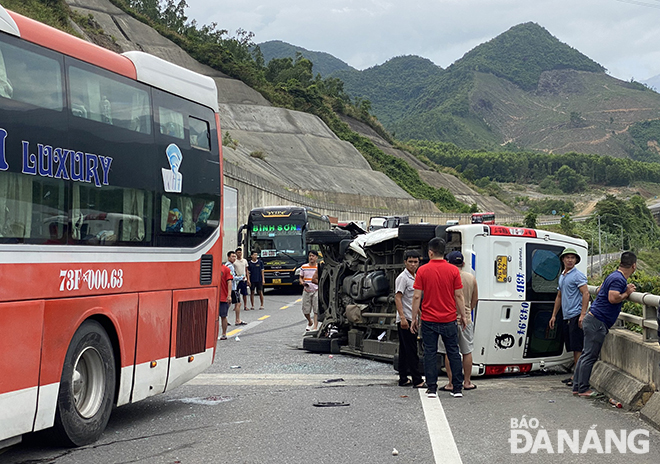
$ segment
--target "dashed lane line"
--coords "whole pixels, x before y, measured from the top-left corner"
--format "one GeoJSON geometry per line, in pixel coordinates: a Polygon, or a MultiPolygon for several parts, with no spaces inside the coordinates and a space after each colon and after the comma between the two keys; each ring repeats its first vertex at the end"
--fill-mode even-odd
{"type": "Polygon", "coordinates": [[[441,403],[438,398],[427,398],[425,391],[422,389],[418,389],[423,408],[435,460],[436,464],[462,464],[462,460],[458,451],[456,444],[441,403]]]}
{"type": "Polygon", "coordinates": [[[244,326],[240,326],[240,327],[235,329],[228,332],[227,333],[227,337],[229,338],[242,332],[250,328],[255,327],[263,322],[262,321],[261,319],[256,321],[251,322],[244,326]]]}
{"type": "Polygon", "coordinates": [[[270,315],[265,315],[261,317],[257,320],[262,321],[270,317],[270,315]]]}
{"type": "Polygon", "coordinates": [[[293,302],[289,303],[284,306],[278,309],[282,310],[286,309],[302,301],[302,298],[299,298],[293,302]]]}

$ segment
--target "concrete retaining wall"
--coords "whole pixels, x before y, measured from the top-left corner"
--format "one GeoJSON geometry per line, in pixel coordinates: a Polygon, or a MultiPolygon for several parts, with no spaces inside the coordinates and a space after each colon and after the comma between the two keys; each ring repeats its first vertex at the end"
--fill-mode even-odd
{"type": "MultiPolygon", "coordinates": [[[[371,216],[380,215],[408,215],[411,223],[427,222],[437,224],[445,224],[447,220],[458,220],[462,224],[470,224],[470,214],[441,213],[431,201],[406,198],[378,197],[344,193],[335,193],[317,190],[288,190],[269,180],[229,162],[224,162],[224,180],[225,184],[238,190],[238,213],[239,223],[245,222],[251,209],[264,206],[287,205],[308,206],[321,213],[339,218],[339,222],[354,221],[368,221],[371,216]]],[[[498,217],[498,223],[507,223],[522,222],[523,216],[498,217]]]]}
{"type": "Polygon", "coordinates": [[[591,379],[591,384],[593,388],[604,393],[622,403],[625,408],[631,410],[640,410],[641,417],[660,430],[660,393],[656,392],[660,384],[660,346],[656,343],[643,343],[642,335],[623,329],[612,329],[606,338],[601,353],[601,357],[594,367],[591,379]]]}

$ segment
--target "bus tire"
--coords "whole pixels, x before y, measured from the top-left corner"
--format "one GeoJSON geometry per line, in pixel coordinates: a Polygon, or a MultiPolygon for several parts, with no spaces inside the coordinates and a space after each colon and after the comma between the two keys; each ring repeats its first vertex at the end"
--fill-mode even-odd
{"type": "Polygon", "coordinates": [[[307,239],[308,243],[313,244],[323,245],[332,244],[338,244],[343,240],[352,237],[350,232],[344,230],[338,229],[333,230],[319,230],[309,231],[307,234],[307,239]]]}
{"type": "Polygon", "coordinates": [[[409,242],[427,242],[436,237],[436,225],[428,224],[401,224],[398,229],[398,236],[399,240],[409,242]]]}
{"type": "Polygon", "coordinates": [[[114,401],[116,374],[115,360],[111,340],[101,324],[93,320],[87,320],[79,328],[74,335],[68,348],[64,363],[57,402],[54,430],[58,443],[73,447],[86,445],[94,442],[101,436],[108,422],[114,401]]]}

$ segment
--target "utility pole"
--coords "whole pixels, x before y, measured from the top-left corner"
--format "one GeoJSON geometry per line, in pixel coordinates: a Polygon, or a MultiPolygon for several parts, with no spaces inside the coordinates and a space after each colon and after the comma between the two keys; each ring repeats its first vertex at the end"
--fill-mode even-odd
{"type": "Polygon", "coordinates": [[[599,253],[599,258],[598,262],[599,266],[599,277],[602,276],[602,265],[601,244],[601,217],[599,214],[597,217],[598,221],[598,225],[599,253]]]}
{"type": "Polygon", "coordinates": [[[624,250],[623,233],[623,226],[615,223],[614,225],[620,227],[621,231],[621,252],[625,251],[624,250]]]}

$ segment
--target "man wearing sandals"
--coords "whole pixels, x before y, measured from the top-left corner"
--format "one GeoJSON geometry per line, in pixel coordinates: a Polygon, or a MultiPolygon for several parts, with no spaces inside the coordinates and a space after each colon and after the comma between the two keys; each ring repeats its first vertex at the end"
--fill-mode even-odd
{"type": "MultiPolygon", "coordinates": [[[[589,294],[586,276],[575,267],[580,261],[580,257],[574,248],[566,248],[560,255],[563,269],[558,281],[558,292],[554,304],[552,316],[549,322],[549,328],[554,330],[558,311],[561,307],[563,319],[561,324],[567,352],[573,352],[575,366],[582,353],[584,337],[584,333],[582,329],[583,320],[587,313],[589,301],[589,294]]],[[[573,385],[573,378],[562,381],[569,386],[573,385]]]]}
{"type": "MultiPolygon", "coordinates": [[[[478,298],[478,290],[476,278],[469,272],[463,270],[464,264],[464,255],[459,251],[452,251],[447,255],[446,259],[449,263],[454,265],[459,269],[463,288],[464,301],[466,306],[465,310],[467,318],[467,323],[464,329],[461,325],[461,314],[457,314],[458,334],[459,349],[463,359],[463,372],[464,376],[463,387],[464,390],[472,390],[478,387],[471,382],[471,374],[473,362],[473,358],[472,354],[474,347],[474,327],[471,317],[472,310],[477,306],[478,298]]],[[[447,384],[443,388],[444,391],[453,392],[453,381],[451,368],[444,344],[441,338],[438,341],[438,352],[445,354],[445,367],[447,372],[448,380],[447,384]]]]}
{"type": "Polygon", "coordinates": [[[460,325],[464,330],[467,325],[467,320],[460,273],[457,267],[450,264],[443,259],[445,248],[445,241],[437,237],[429,240],[428,247],[429,262],[418,269],[415,279],[412,312],[411,331],[415,334],[420,327],[424,348],[424,365],[427,387],[427,397],[437,399],[437,381],[438,377],[437,356],[438,338],[442,337],[453,373],[453,386],[452,397],[461,398],[464,378],[458,343],[457,313],[462,315],[460,325]],[[421,323],[416,319],[421,318],[421,323]]]}
{"type": "Polygon", "coordinates": [[[232,293],[233,276],[231,271],[227,266],[223,264],[220,270],[221,274],[220,283],[220,296],[219,313],[221,320],[221,328],[222,332],[220,340],[227,340],[227,328],[229,324],[227,319],[229,307],[232,301],[231,293],[232,293]]]}
{"type": "Polygon", "coordinates": [[[598,358],[606,335],[618,317],[624,300],[628,298],[635,290],[635,285],[626,282],[635,271],[637,259],[635,254],[631,252],[624,252],[621,256],[620,264],[617,270],[610,274],[599,288],[596,298],[583,320],[584,342],[584,347],[575,369],[573,379],[573,394],[582,397],[594,398],[602,395],[590,389],[589,382],[593,367],[598,358]]]}
{"type": "Polygon", "coordinates": [[[417,336],[409,330],[412,319],[412,300],[414,293],[414,283],[416,271],[419,266],[420,254],[415,250],[406,250],[403,257],[405,268],[395,280],[395,303],[397,311],[396,322],[398,327],[399,347],[399,360],[398,364],[399,386],[412,386],[416,388],[421,388],[425,386],[419,368],[419,359],[417,351],[417,336]],[[412,376],[412,381],[408,376],[412,376]]]}

